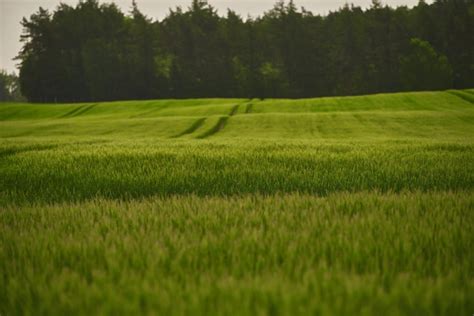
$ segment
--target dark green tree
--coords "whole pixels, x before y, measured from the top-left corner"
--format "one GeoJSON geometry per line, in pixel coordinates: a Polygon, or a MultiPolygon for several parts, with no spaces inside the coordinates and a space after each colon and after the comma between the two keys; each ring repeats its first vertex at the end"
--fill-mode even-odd
{"type": "Polygon", "coordinates": [[[426,41],[415,38],[410,40],[411,48],[409,54],[406,56],[401,58],[400,66],[401,72],[401,79],[403,86],[406,90],[438,90],[452,88],[452,78],[453,72],[446,56],[437,53],[431,45],[426,41]]]}

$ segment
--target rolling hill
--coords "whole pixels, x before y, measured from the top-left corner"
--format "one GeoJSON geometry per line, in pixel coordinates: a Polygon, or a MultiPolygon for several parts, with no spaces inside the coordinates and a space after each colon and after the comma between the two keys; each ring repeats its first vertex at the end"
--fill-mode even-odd
{"type": "Polygon", "coordinates": [[[243,314],[345,314],[418,314],[465,315],[474,311],[474,234],[474,89],[437,92],[421,92],[294,100],[216,99],[129,101],[80,104],[0,104],[0,276],[0,315],[29,314],[243,314]]]}

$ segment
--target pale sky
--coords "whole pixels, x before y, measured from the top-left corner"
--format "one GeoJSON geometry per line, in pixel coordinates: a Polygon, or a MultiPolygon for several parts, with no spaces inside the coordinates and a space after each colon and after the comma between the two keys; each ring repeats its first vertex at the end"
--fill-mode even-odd
{"type": "MultiPolygon", "coordinates": [[[[76,5],[79,0],[0,0],[0,69],[5,69],[9,72],[16,71],[16,61],[12,60],[17,54],[21,47],[19,40],[22,30],[20,22],[23,17],[28,17],[33,13],[37,11],[40,6],[51,11],[53,11],[60,2],[72,5],[76,5]]],[[[229,7],[244,17],[248,15],[255,17],[272,8],[276,0],[209,0],[208,2],[216,8],[220,14],[225,14],[229,7]]],[[[304,7],[316,14],[326,14],[330,11],[336,10],[348,2],[365,8],[371,5],[371,0],[295,0],[295,4],[299,7],[304,7]]],[[[140,10],[149,17],[155,19],[161,19],[167,14],[170,7],[182,6],[183,8],[187,8],[192,0],[136,0],[140,10]]],[[[417,4],[419,0],[382,0],[383,3],[392,6],[398,6],[403,5],[412,6],[417,4]]],[[[132,0],[102,0],[99,2],[114,2],[121,8],[123,12],[129,12],[131,6],[132,0]]]]}

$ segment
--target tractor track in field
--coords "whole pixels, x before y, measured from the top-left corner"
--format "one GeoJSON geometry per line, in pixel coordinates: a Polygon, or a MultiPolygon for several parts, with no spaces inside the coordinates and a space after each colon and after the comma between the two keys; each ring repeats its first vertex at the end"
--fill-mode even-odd
{"type": "Polygon", "coordinates": [[[238,111],[239,107],[239,104],[238,104],[234,106],[231,110],[229,114],[230,117],[236,115],[238,111]]]}
{"type": "Polygon", "coordinates": [[[238,111],[240,105],[238,104],[234,106],[233,106],[230,112],[227,116],[222,116],[214,126],[210,129],[197,137],[196,138],[200,139],[204,139],[214,135],[221,131],[223,129],[224,129],[228,121],[231,117],[236,115],[238,111]]]}
{"type": "MultiPolygon", "coordinates": [[[[229,118],[236,115],[238,111],[240,105],[238,104],[233,106],[228,115],[220,117],[216,124],[211,128],[195,138],[199,139],[203,139],[214,135],[223,129],[227,123],[229,118]]],[[[196,121],[187,129],[180,133],[170,138],[178,138],[187,135],[189,135],[195,132],[205,124],[207,118],[201,118],[196,121]]]]}
{"type": "Polygon", "coordinates": [[[474,93],[467,91],[447,91],[448,93],[472,104],[474,104],[474,93]]]}
{"type": "Polygon", "coordinates": [[[248,114],[252,113],[253,109],[253,103],[248,103],[245,110],[245,113],[248,114]]]}
{"type": "Polygon", "coordinates": [[[207,138],[216,134],[224,128],[227,123],[228,119],[229,121],[230,116],[221,116],[218,121],[212,128],[200,135],[195,138],[199,139],[203,139],[207,138]]]}
{"type": "Polygon", "coordinates": [[[93,109],[98,104],[91,104],[89,105],[84,105],[72,110],[61,116],[59,117],[62,118],[69,118],[76,117],[85,113],[93,109]]]}
{"type": "Polygon", "coordinates": [[[201,118],[196,121],[188,128],[182,132],[172,137],[173,138],[177,138],[194,133],[197,129],[198,129],[205,123],[206,119],[207,118],[201,118]]]}
{"type": "MultiPolygon", "coordinates": [[[[212,136],[224,129],[229,119],[234,116],[238,114],[238,111],[241,104],[235,104],[231,109],[228,115],[220,117],[217,122],[213,127],[199,135],[194,138],[198,139],[204,139],[212,136]]],[[[178,138],[187,135],[189,135],[195,132],[205,124],[207,118],[201,118],[193,123],[189,128],[178,134],[170,138],[178,138]]],[[[252,107],[253,106],[250,102],[246,107],[245,113],[251,113],[252,107]]]]}

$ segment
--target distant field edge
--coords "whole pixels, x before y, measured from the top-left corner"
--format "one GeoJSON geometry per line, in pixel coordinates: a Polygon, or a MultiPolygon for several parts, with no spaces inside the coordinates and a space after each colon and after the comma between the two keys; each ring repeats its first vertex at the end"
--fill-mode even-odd
{"type": "MultiPolygon", "coordinates": [[[[49,104],[47,105],[54,104],[62,105],[66,104],[75,105],[85,105],[82,109],[88,111],[87,107],[92,107],[97,104],[108,103],[112,104],[115,103],[140,103],[154,101],[183,101],[183,102],[199,100],[208,100],[214,102],[228,100],[241,100],[242,104],[251,104],[254,102],[269,100],[305,100],[329,98],[344,98],[385,95],[392,95],[412,93],[416,94],[431,93],[441,93],[445,92],[449,93],[456,92],[462,92],[466,94],[474,95],[474,87],[472,88],[438,90],[420,90],[385,92],[377,92],[361,94],[329,95],[299,97],[263,98],[256,97],[252,98],[226,97],[208,97],[186,98],[174,98],[130,99],[104,100],[73,101],[65,102],[58,102],[54,103],[48,102],[22,102],[0,101],[0,106],[6,104],[15,104],[19,105],[24,104],[38,105],[49,104]]],[[[69,114],[73,117],[74,112],[69,114]]]]}

